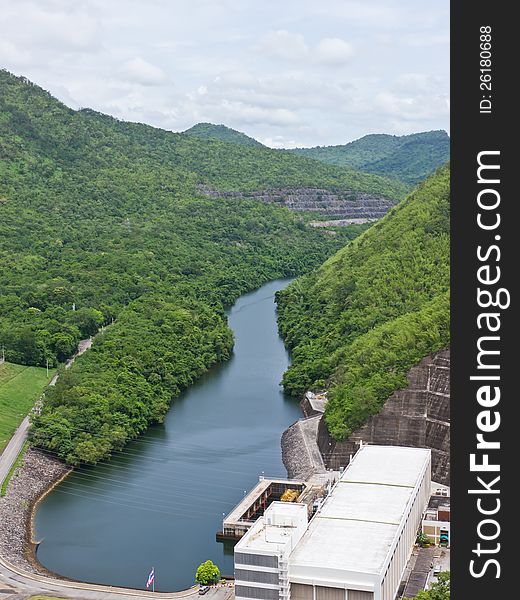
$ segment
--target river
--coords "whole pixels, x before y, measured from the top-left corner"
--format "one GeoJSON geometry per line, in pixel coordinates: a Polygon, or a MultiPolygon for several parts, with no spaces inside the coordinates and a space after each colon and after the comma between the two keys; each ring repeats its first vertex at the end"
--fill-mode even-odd
{"type": "Polygon", "coordinates": [[[146,434],[108,462],[76,471],[46,497],[39,507],[35,520],[36,536],[41,542],[36,556],[47,569],[73,579],[96,583],[144,588],[151,566],[156,570],[156,590],[172,591],[193,586],[196,567],[208,558],[214,561],[225,576],[233,573],[232,545],[215,542],[215,532],[221,528],[222,518],[258,480],[259,475],[287,476],[281,458],[280,440],[282,431],[301,416],[299,405],[296,401],[285,398],[279,383],[289,363],[289,357],[277,332],[274,293],[288,285],[289,280],[277,280],[239,298],[227,315],[235,337],[235,347],[231,360],[212,369],[174,402],[163,424],[149,429],[146,434]]]}

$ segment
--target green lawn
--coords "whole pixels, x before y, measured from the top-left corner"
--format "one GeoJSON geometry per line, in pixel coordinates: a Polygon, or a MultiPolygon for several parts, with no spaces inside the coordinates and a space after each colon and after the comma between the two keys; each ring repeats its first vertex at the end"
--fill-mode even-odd
{"type": "Polygon", "coordinates": [[[31,367],[9,363],[2,363],[0,367],[0,453],[4,448],[8,441],[20,423],[27,414],[55,372],[55,370],[49,370],[49,377],[45,368],[31,367]]]}

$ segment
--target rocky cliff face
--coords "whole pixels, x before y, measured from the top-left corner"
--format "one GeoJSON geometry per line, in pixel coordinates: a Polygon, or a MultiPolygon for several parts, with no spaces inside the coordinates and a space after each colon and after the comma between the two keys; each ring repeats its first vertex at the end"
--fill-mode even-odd
{"type": "Polygon", "coordinates": [[[381,218],[395,203],[387,198],[367,193],[351,191],[337,192],[316,188],[282,188],[267,190],[260,190],[244,192],[223,192],[201,184],[199,191],[207,196],[218,198],[230,198],[251,199],[263,202],[273,203],[282,205],[293,211],[307,211],[334,218],[373,220],[381,218]]]}
{"type": "Polygon", "coordinates": [[[395,392],[386,402],[381,412],[372,417],[345,442],[335,442],[327,431],[324,419],[320,420],[317,435],[317,442],[327,468],[337,469],[348,464],[351,455],[355,454],[361,442],[385,445],[394,445],[432,448],[432,480],[449,486],[450,472],[450,352],[448,347],[424,359],[408,373],[409,386],[395,392]]]}

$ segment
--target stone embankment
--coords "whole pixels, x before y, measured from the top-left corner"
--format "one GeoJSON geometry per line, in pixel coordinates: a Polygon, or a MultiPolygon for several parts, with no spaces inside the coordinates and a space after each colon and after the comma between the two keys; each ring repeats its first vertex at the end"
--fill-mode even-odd
{"type": "Polygon", "coordinates": [[[329,190],[317,188],[278,188],[266,190],[224,192],[204,185],[199,185],[199,191],[204,195],[216,198],[226,198],[249,199],[282,205],[293,211],[306,211],[330,217],[346,219],[357,223],[377,220],[384,216],[396,203],[392,200],[378,195],[350,190],[333,192],[329,190]]]}
{"type": "Polygon", "coordinates": [[[282,459],[290,478],[307,480],[313,475],[326,472],[325,466],[320,452],[316,442],[319,422],[322,415],[318,415],[297,421],[283,433],[281,442],[282,450],[282,459]]]}
{"type": "Polygon", "coordinates": [[[39,567],[34,557],[32,545],[32,516],[35,505],[41,497],[69,472],[69,468],[61,462],[37,450],[31,448],[26,452],[22,462],[10,480],[6,495],[0,499],[0,556],[13,565],[31,573],[46,575],[45,569],[39,567]]]}

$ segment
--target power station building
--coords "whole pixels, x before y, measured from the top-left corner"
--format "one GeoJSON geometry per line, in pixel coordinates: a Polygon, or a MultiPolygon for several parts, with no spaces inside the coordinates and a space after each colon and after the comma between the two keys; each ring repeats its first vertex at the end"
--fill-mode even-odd
{"type": "Polygon", "coordinates": [[[412,550],[430,494],[431,451],[426,449],[368,445],[360,449],[308,524],[305,505],[275,502],[235,546],[235,597],[243,600],[394,600],[412,550]]]}
{"type": "Polygon", "coordinates": [[[288,558],[306,531],[308,523],[308,508],[306,504],[299,503],[273,502],[236,545],[234,552],[235,574],[235,598],[245,598],[271,600],[288,600],[290,594],[288,574],[288,558]]]}

